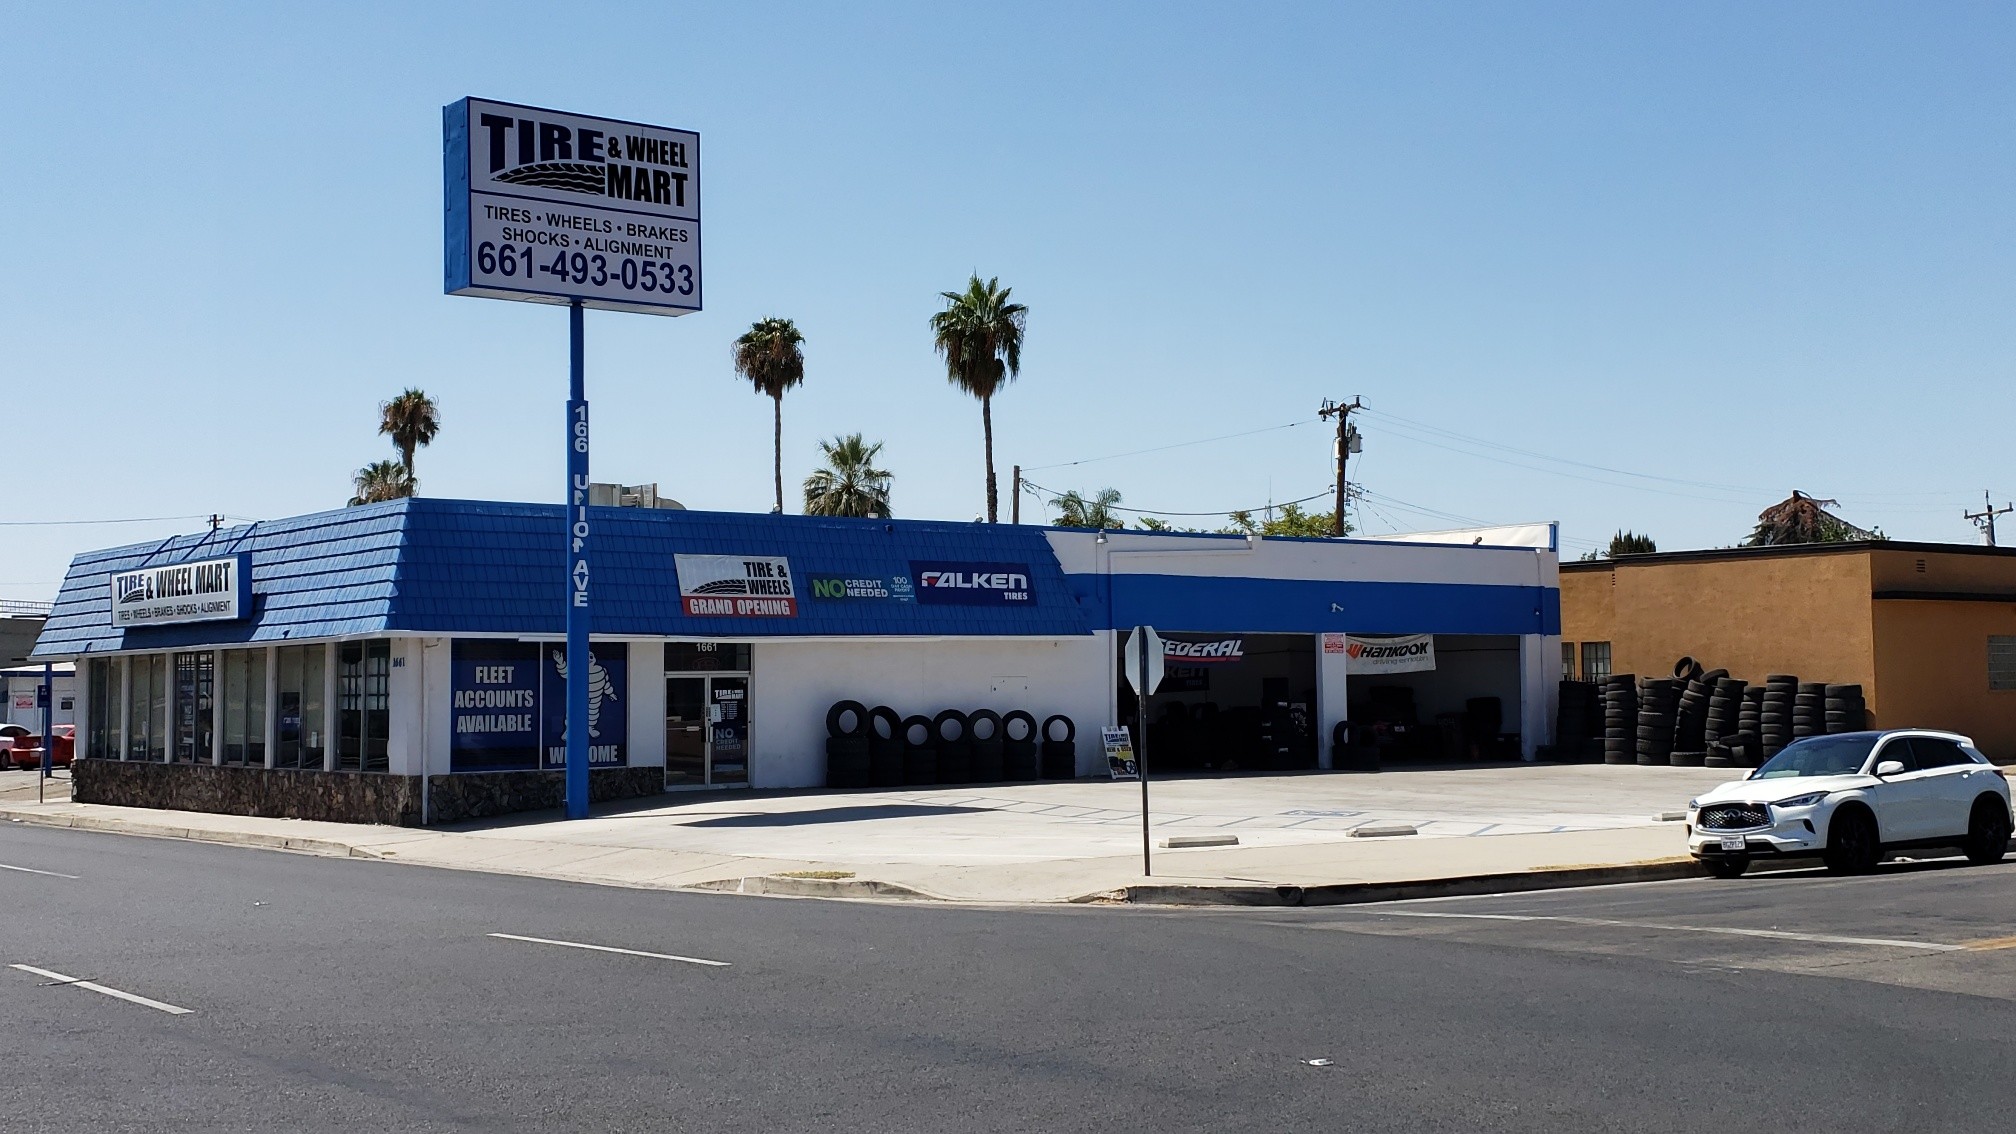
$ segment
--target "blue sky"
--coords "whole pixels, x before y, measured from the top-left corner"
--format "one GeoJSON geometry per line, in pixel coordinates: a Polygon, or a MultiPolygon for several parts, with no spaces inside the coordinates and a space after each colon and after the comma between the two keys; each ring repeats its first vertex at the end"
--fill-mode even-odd
{"type": "Polygon", "coordinates": [[[1046,466],[1253,430],[1245,437],[1030,473],[1049,489],[1117,487],[1133,507],[1194,513],[1310,496],[1331,484],[1325,427],[1310,422],[1322,398],[1363,395],[1368,531],[1559,518],[1571,552],[1629,526],[1672,548],[1728,545],[1792,488],[1843,499],[1845,516],[1902,538],[1968,541],[1983,488],[2016,496],[2005,458],[2016,309],[2016,7],[1994,4],[1015,5],[616,5],[13,5],[0,20],[0,208],[8,219],[0,295],[0,384],[9,438],[1,598],[49,598],[73,552],[192,529],[191,521],[50,527],[41,522],[207,514],[274,517],[342,505],[353,469],[391,453],[374,431],[377,402],[412,384],[438,397],[446,426],[418,463],[426,495],[558,500],[566,315],[554,308],[441,295],[440,106],[468,94],[690,128],[701,133],[707,311],[680,319],[589,314],[596,479],[652,482],[695,508],[768,509],[769,408],[729,370],[729,342],[758,317],[791,316],[807,334],[808,383],[785,399],[786,485],[811,470],[817,438],[858,430],[885,442],[899,515],[969,519],[983,507],[978,404],[947,387],[925,329],[939,291],[995,274],[1032,308],[1022,378],[995,403],[998,466],[1046,466]]]}

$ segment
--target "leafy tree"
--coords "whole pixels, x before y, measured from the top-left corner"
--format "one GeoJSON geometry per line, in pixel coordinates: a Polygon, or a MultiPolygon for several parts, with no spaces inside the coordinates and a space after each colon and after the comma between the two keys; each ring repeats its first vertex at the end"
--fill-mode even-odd
{"type": "Polygon", "coordinates": [[[804,509],[806,515],[887,518],[891,516],[890,493],[891,472],[873,466],[883,443],[866,444],[861,432],[818,442],[826,467],[817,469],[803,481],[804,509]]]}
{"type": "MultiPolygon", "coordinates": [[[[409,482],[418,485],[414,475],[414,456],[417,448],[427,446],[437,436],[440,426],[439,406],[419,388],[408,388],[392,400],[382,403],[380,407],[381,417],[378,432],[391,438],[400,455],[400,461],[409,482]]],[[[396,495],[413,495],[411,490],[396,495]]]]}
{"type": "Polygon", "coordinates": [[[1100,490],[1089,498],[1075,490],[1067,492],[1052,501],[1052,506],[1058,509],[1057,526],[1107,529],[1117,529],[1125,526],[1112,509],[1120,503],[1122,497],[1119,491],[1109,487],[1100,490]]]}
{"type": "Polygon", "coordinates": [[[1140,516],[1136,522],[1138,527],[1144,530],[1163,532],[1192,533],[1201,531],[1201,529],[1177,526],[1155,516],[1140,516]]]}
{"type": "Polygon", "coordinates": [[[353,476],[353,495],[347,505],[355,506],[408,497],[416,495],[417,481],[399,461],[382,460],[362,467],[353,476]]]}
{"type": "Polygon", "coordinates": [[[1836,500],[1815,498],[1795,489],[1792,496],[1760,513],[1756,527],[1742,545],[1751,547],[1802,544],[1855,542],[1886,539],[1880,530],[1862,529],[1825,510],[1839,504],[1836,500]]]}
{"type": "Polygon", "coordinates": [[[993,458],[991,398],[1018,374],[1026,322],[1027,306],[1009,302],[1011,289],[998,287],[998,276],[983,284],[975,273],[964,292],[942,292],[947,307],[930,318],[935,350],[946,363],[949,382],[982,402],[985,451],[987,522],[998,522],[998,494],[993,458]]]}
{"type": "Polygon", "coordinates": [[[773,468],[775,495],[775,511],[781,513],[784,506],[781,464],[781,400],[787,390],[802,383],[804,376],[803,337],[792,320],[772,317],[760,320],[734,342],[732,358],[735,371],[751,383],[756,392],[773,399],[773,468]]]}
{"type": "MultiPolygon", "coordinates": [[[[1297,504],[1291,503],[1280,506],[1273,517],[1263,520],[1256,520],[1250,511],[1235,511],[1229,515],[1230,523],[1220,530],[1224,533],[1267,536],[1329,537],[1333,534],[1334,513],[1329,511],[1317,513],[1306,512],[1297,504]]],[[[1343,527],[1344,533],[1348,535],[1354,530],[1347,520],[1343,527]]]]}

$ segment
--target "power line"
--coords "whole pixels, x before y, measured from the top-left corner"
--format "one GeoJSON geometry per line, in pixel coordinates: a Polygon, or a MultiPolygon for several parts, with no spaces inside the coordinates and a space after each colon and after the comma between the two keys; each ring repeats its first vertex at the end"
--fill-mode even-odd
{"type": "Polygon", "coordinates": [[[1315,418],[1247,431],[1097,457],[1043,466],[1023,466],[1024,472],[1068,467],[1159,452],[1278,431],[1312,423],[1315,418]]]}
{"type": "MultiPolygon", "coordinates": [[[[1331,489],[1327,488],[1322,491],[1296,500],[1281,502],[1271,502],[1265,505],[1242,509],[1204,512],[1179,512],[1126,507],[1115,504],[1106,506],[1107,510],[1145,515],[1190,518],[1229,516],[1237,512],[1253,513],[1272,507],[1282,507],[1292,504],[1297,505],[1310,502],[1330,495],[1331,489]]],[[[1024,480],[1024,488],[1032,494],[1044,493],[1055,499],[1066,494],[1024,480]]]]}
{"type": "Polygon", "coordinates": [[[167,516],[112,519],[77,520],[9,521],[0,521],[0,526],[13,527],[70,526],[95,525],[110,525],[195,520],[210,520],[210,514],[167,516]]]}

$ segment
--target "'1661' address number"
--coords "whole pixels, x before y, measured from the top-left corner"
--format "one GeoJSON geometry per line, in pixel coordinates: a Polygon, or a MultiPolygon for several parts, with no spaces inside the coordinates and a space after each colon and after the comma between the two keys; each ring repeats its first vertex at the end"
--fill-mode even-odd
{"type": "Polygon", "coordinates": [[[548,262],[540,263],[535,259],[533,246],[498,245],[485,241],[477,247],[477,266],[484,275],[525,276],[528,280],[543,274],[579,284],[605,285],[612,279],[619,280],[626,289],[661,292],[666,294],[691,295],[695,289],[691,266],[624,257],[612,266],[605,255],[559,252],[548,262]]]}

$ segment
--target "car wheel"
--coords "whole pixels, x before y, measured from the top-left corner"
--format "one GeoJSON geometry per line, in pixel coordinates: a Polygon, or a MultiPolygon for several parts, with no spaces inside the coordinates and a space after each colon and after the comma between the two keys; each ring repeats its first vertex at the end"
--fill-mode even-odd
{"type": "Polygon", "coordinates": [[[1732,856],[1719,858],[1703,859],[1702,863],[1708,874],[1721,879],[1734,879],[1743,875],[1750,864],[1748,856],[1732,856]]]}
{"type": "Polygon", "coordinates": [[[1980,865],[1990,864],[2001,861],[2005,855],[2011,834],[2011,821],[2008,808],[1995,796],[1983,796],[1976,801],[1972,811],[1967,839],[1964,849],[1969,862],[1980,865]]]}
{"type": "Polygon", "coordinates": [[[1845,808],[1836,814],[1830,824],[1828,840],[1823,856],[1824,865],[1830,872],[1845,874],[1865,873],[1874,868],[1880,857],[1880,846],[1877,827],[1874,818],[1866,809],[1857,806],[1845,808]]]}

